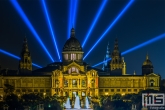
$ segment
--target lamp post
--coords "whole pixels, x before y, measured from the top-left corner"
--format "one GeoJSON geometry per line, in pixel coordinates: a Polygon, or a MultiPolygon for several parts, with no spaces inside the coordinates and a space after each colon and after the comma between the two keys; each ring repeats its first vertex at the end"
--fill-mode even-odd
{"type": "Polygon", "coordinates": [[[43,96],[44,94],[44,100],[45,98],[46,93],[44,91],[43,96]]]}

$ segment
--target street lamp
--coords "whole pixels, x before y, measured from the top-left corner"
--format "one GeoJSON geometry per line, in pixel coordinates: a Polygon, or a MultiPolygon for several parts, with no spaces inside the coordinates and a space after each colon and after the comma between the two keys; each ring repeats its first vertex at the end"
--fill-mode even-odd
{"type": "Polygon", "coordinates": [[[45,99],[45,97],[46,93],[44,92],[43,94],[45,99]]]}

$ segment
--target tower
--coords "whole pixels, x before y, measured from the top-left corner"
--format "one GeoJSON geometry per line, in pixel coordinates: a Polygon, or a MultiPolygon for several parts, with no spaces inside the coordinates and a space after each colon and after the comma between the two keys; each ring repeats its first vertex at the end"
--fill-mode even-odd
{"type": "Polygon", "coordinates": [[[71,29],[71,33],[70,37],[66,42],[63,48],[62,56],[62,60],[63,64],[69,64],[69,63],[74,61],[75,62],[81,64],[83,64],[83,53],[84,53],[80,43],[76,38],[75,36],[75,32],[74,28],[71,29]]]}
{"type": "Polygon", "coordinates": [[[110,51],[109,42],[107,46],[106,56],[105,56],[102,70],[108,72],[110,72],[110,66],[109,68],[110,59],[109,61],[110,57],[110,51]]]}
{"type": "Polygon", "coordinates": [[[19,62],[19,71],[22,73],[26,73],[30,71],[32,71],[32,64],[31,55],[29,51],[27,42],[27,38],[25,36],[23,43],[23,47],[21,53],[21,58],[19,62]]]}
{"type": "Polygon", "coordinates": [[[118,44],[118,40],[116,38],[115,42],[114,47],[113,53],[112,51],[110,65],[111,75],[125,75],[126,73],[126,64],[124,60],[125,59],[121,57],[121,54],[119,50],[118,44]]]}
{"type": "Polygon", "coordinates": [[[146,59],[143,64],[142,67],[142,75],[146,74],[147,75],[151,73],[153,73],[153,67],[152,63],[149,59],[149,56],[147,52],[146,59]]]}

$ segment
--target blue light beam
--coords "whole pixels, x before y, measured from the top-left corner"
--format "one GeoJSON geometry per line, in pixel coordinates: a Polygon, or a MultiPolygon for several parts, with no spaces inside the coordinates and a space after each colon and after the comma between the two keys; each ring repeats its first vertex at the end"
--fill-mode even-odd
{"type": "Polygon", "coordinates": [[[116,18],[110,25],[102,35],[93,46],[88,52],[83,59],[84,60],[95,47],[107,33],[114,25],[124,13],[130,6],[133,2],[135,0],[131,0],[126,6],[120,13],[116,18]]]}
{"type": "MultiPolygon", "coordinates": [[[[158,36],[143,43],[136,46],[125,51],[120,54],[123,55],[124,55],[138,49],[143,47],[147,45],[157,41],[161,39],[165,38],[165,33],[163,34],[162,34],[158,36]]],[[[95,67],[104,63],[106,61],[102,61],[104,62],[101,62],[97,64],[96,64],[93,66],[91,67],[95,67]]],[[[107,61],[111,60],[111,58],[107,60],[107,61]]]]}
{"type": "Polygon", "coordinates": [[[20,16],[31,31],[37,40],[40,44],[41,46],[47,54],[52,61],[53,63],[54,61],[52,57],[46,48],[39,36],[32,25],[27,17],[20,6],[16,0],[10,0],[11,3],[19,14],[20,16]]]}
{"type": "Polygon", "coordinates": [[[72,22],[75,29],[76,23],[76,17],[78,4],[78,0],[71,0],[72,2],[73,5],[74,3],[74,9],[72,10],[73,14],[73,17],[72,22]]]}
{"type": "MultiPolygon", "coordinates": [[[[18,60],[20,60],[20,57],[17,56],[8,52],[4,50],[0,49],[0,53],[2,53],[9,56],[14,58],[18,60]]],[[[38,67],[38,68],[42,68],[42,67],[34,63],[32,63],[32,65],[38,67]]]]}
{"type": "Polygon", "coordinates": [[[48,13],[47,8],[45,2],[45,0],[42,0],[42,3],[43,9],[45,13],[47,20],[47,22],[49,26],[50,31],[52,35],[52,38],[54,42],[54,46],[57,52],[59,60],[61,61],[60,55],[59,52],[56,41],[53,30],[51,24],[48,13]]]}
{"type": "Polygon", "coordinates": [[[69,12],[68,25],[68,39],[70,36],[70,32],[71,26],[71,22],[72,10],[72,2],[71,1],[73,0],[70,0],[69,7],[69,12]]]}
{"type": "Polygon", "coordinates": [[[97,15],[96,15],[94,20],[88,32],[82,45],[83,48],[85,44],[89,37],[89,36],[91,33],[96,23],[99,18],[100,15],[104,8],[106,3],[108,0],[103,0],[103,1],[98,11],[97,15]]]}
{"type": "Polygon", "coordinates": [[[69,12],[68,25],[68,39],[70,36],[70,31],[72,27],[75,27],[76,23],[76,17],[78,4],[78,0],[70,0],[69,7],[69,12]]]}

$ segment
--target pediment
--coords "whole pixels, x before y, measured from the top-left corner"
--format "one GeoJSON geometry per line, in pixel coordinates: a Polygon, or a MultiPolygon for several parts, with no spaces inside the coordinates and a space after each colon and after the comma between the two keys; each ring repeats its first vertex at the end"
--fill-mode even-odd
{"type": "Polygon", "coordinates": [[[152,74],[148,74],[147,77],[160,77],[160,76],[154,73],[150,73],[152,74]]]}
{"type": "Polygon", "coordinates": [[[71,63],[66,67],[71,68],[69,67],[75,66],[79,68],[80,68],[80,64],[79,66],[76,62],[73,62],[71,63]]]}

